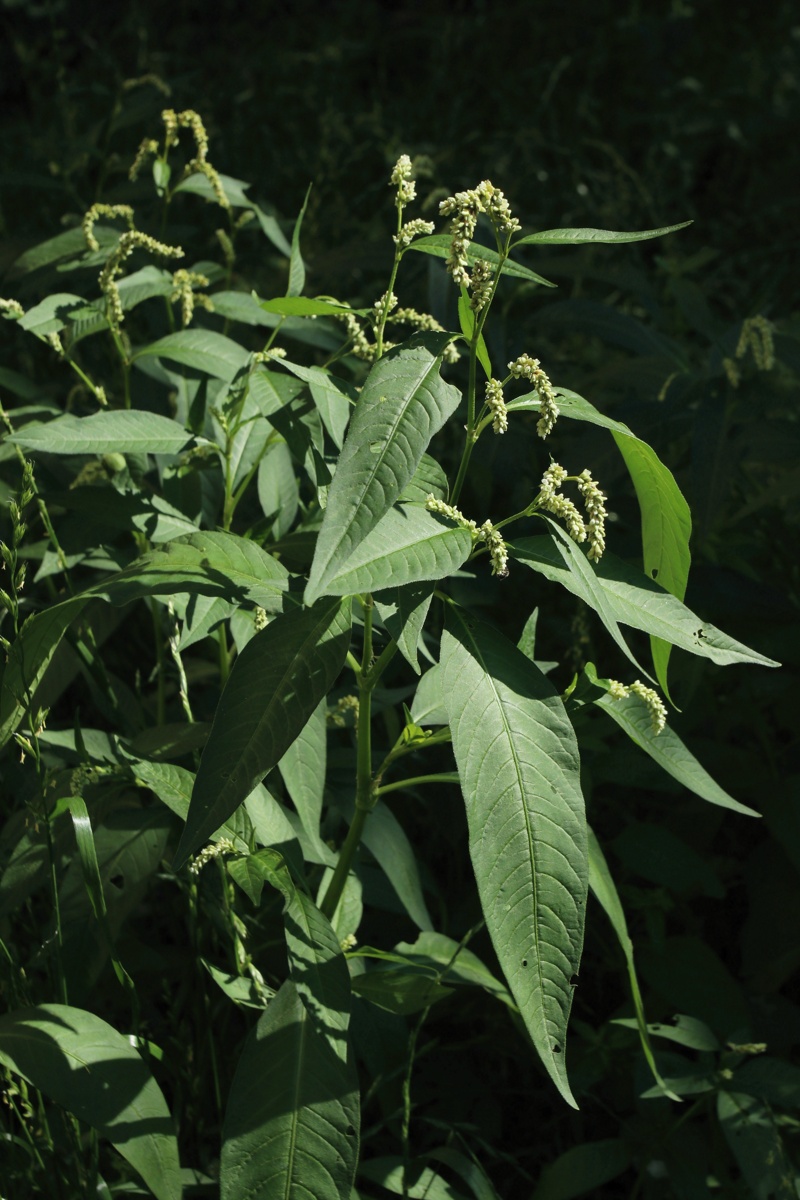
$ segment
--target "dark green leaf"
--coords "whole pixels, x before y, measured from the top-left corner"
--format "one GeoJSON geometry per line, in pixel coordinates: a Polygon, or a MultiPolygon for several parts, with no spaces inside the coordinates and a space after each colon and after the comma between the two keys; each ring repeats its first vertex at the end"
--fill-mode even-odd
{"type": "Polygon", "coordinates": [[[484,914],[498,958],[538,1053],[563,1097],[574,1106],[564,1064],[566,1029],[582,947],[588,872],[586,831],[577,742],[561,700],[544,676],[513,644],[487,626],[449,607],[442,643],[443,694],[465,798],[470,836],[470,851],[484,914]]]}
{"type": "Polygon", "coordinates": [[[286,1200],[349,1200],[358,1156],[359,1122],[358,1082],[352,1064],[344,1064],[330,1049],[326,1041],[318,1035],[292,981],[285,982],[244,1044],[230,1094],[224,1123],[220,1178],[222,1200],[240,1200],[244,1196],[279,1196],[286,1200]]]}
{"type": "Polygon", "coordinates": [[[524,236],[512,243],[512,249],[519,245],[540,244],[624,243],[646,240],[662,236],[686,227],[692,223],[690,220],[673,225],[649,230],[632,232],[619,232],[589,228],[557,229],[547,230],[524,236]]]}
{"type": "Polygon", "coordinates": [[[170,1114],[160,1089],[130,1041],[93,1013],[59,1004],[48,1004],[0,1015],[0,1060],[47,1096],[106,1137],[143,1178],[158,1200],[180,1200],[181,1190],[178,1151],[170,1114]]]}
{"type": "Polygon", "coordinates": [[[58,454],[103,454],[107,452],[177,454],[191,441],[191,435],[177,422],[154,413],[118,410],[99,412],[84,418],[65,415],[45,424],[29,424],[9,439],[26,449],[58,454]]]}
{"type": "Polygon", "coordinates": [[[200,764],[186,826],[176,856],[176,865],[181,865],[243,801],[263,777],[278,762],[332,686],[344,662],[350,641],[350,602],[326,600],[305,611],[281,615],[251,640],[238,656],[218,706],[212,730],[200,764]]]}
{"type": "Polygon", "coordinates": [[[371,369],[356,405],[331,487],[306,595],[306,603],[324,593],[328,583],[392,506],[414,474],[431,439],[458,406],[461,396],[457,389],[443,382],[438,372],[450,334],[423,334],[384,355],[371,369]]]}
{"type": "MultiPolygon", "coordinates": [[[[451,251],[452,237],[446,234],[435,234],[415,239],[408,249],[447,259],[451,251]]],[[[507,259],[503,265],[503,274],[551,287],[558,286],[520,264],[507,259]]],[[[467,252],[467,257],[471,265],[480,260],[487,261],[495,268],[501,259],[498,252],[480,244],[471,243],[467,252]]]]}
{"type": "Polygon", "coordinates": [[[232,382],[237,373],[247,365],[249,355],[238,343],[221,334],[206,329],[186,329],[166,336],[136,351],[134,361],[146,357],[160,357],[198,370],[214,378],[232,382]]]}

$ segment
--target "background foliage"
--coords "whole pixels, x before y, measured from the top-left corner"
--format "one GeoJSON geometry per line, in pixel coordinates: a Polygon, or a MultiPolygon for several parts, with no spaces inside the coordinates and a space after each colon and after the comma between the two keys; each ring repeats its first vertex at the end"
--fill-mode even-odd
{"type": "MultiPolygon", "coordinates": [[[[153,72],[171,87],[170,106],[203,111],[217,169],[252,181],[251,194],[288,234],[312,183],[302,232],[308,294],[330,293],[366,306],[384,289],[389,258],[386,177],[399,153],[429,156],[419,191],[431,201],[491,177],[535,227],[647,228],[692,218],[693,226],[667,241],[626,248],[554,248],[528,260],[560,290],[505,290],[489,350],[499,362],[530,344],[555,376],[648,440],[676,475],[694,513],[689,607],[785,666],[782,671],[715,667],[675,652],[671,666],[672,725],[723,788],[764,815],[759,824],[706,804],[658,774],[624,737],[587,722],[584,792],[627,913],[649,1021],[668,1023],[677,1011],[698,1022],[673,1042],[658,1041],[661,1074],[684,1083],[684,1105],[642,1095],[652,1086],[634,1031],[611,1021],[632,1016],[623,957],[596,904],[573,1010],[570,1074],[581,1112],[556,1105],[539,1064],[520,1055],[517,1029],[482,991],[464,989],[434,1007],[423,1029],[414,1079],[416,1151],[443,1146],[477,1156],[501,1196],[577,1196],[582,1170],[595,1195],[683,1198],[713,1194],[775,1196],[791,1195],[790,1168],[762,1171],[767,1154],[796,1156],[800,1009],[795,1001],[800,949],[796,912],[800,866],[800,770],[793,703],[799,654],[796,550],[800,487],[796,376],[800,359],[790,179],[797,177],[800,29],[792,6],[649,5],[455,4],[264,4],[256,17],[224,2],[197,19],[195,5],[177,3],[156,15],[144,3],[100,10],[85,24],[68,3],[3,4],[0,87],[4,115],[0,213],[2,291],[33,305],[45,281],[13,267],[29,247],[76,224],[94,199],[128,199],[131,148],[156,128],[165,99],[154,85],[125,83],[153,72]],[[751,1163],[725,1139],[741,1115],[717,1111],[715,1072],[747,1069],[764,1114],[751,1163]],[[762,313],[775,327],[776,366],[763,372],[748,351],[735,384],[722,360],[733,359],[743,320],[762,313]],[[766,1057],[725,1048],[730,1042],[767,1044],[766,1057]]],[[[213,1174],[221,1112],[252,1015],[198,982],[199,957],[220,965],[231,952],[213,883],[178,907],[176,877],[160,872],[145,892],[122,897],[111,919],[119,957],[146,998],[142,1017],[170,1069],[153,1066],[173,1110],[183,1112],[181,1159],[213,1174]]],[[[479,920],[477,896],[464,875],[466,829],[456,790],[402,811],[404,827],[425,864],[424,885],[437,927],[457,940],[479,920]]],[[[392,1153],[410,1017],[388,1016],[372,1024],[361,1048],[368,1158],[392,1153]]],[[[580,605],[565,601],[539,618],[536,658],[560,661],[552,677],[562,690],[585,660],[607,662],[614,650],[580,605]]],[[[130,1012],[104,949],[84,927],[86,907],[76,886],[72,997],[124,1031],[130,1012]]],[[[605,432],[583,426],[569,453],[588,462],[614,501],[613,552],[639,561],[639,522],[622,463],[605,432]]],[[[524,503],[542,468],[526,460],[522,441],[497,438],[475,455],[474,506],[500,484],[513,511],[524,503]]],[[[89,670],[74,661],[51,720],[53,762],[77,765],[68,737],[77,708],[101,729],[112,727],[89,670]]],[[[266,239],[244,232],[229,286],[279,296],[285,289],[285,260],[266,239]]],[[[3,328],[3,363],[63,407],[65,377],[31,340],[9,325],[3,328]]],[[[377,882],[360,942],[387,948],[416,937],[415,927],[377,882]]],[[[146,610],[103,650],[109,671],[127,679],[134,653],[146,681],[155,662],[146,610]]],[[[535,601],[528,572],[518,568],[487,615],[516,641],[535,601]]],[[[421,255],[403,298],[457,328],[453,297],[421,255]]],[[[6,877],[2,935],[39,945],[48,916],[43,900],[22,902],[6,877]]],[[[210,720],[220,688],[215,649],[200,641],[191,656],[197,719],[210,720]]],[[[2,762],[4,856],[12,850],[26,785],[14,755],[2,762]]],[[[190,233],[200,258],[220,259],[213,214],[197,208],[190,233]]],[[[132,727],[159,702],[147,682],[127,713],[132,727]]],[[[16,459],[9,453],[1,463],[4,499],[20,486],[16,459]]],[[[153,825],[148,850],[160,862],[168,827],[148,809],[153,825]]],[[[478,933],[470,947],[491,963],[489,939],[478,933]]],[[[3,1009],[18,1006],[8,977],[3,983],[3,1009]]],[[[178,692],[171,692],[166,714],[180,721],[178,692]]],[[[25,398],[3,390],[10,412],[25,398]]],[[[260,963],[284,952],[265,943],[260,963]]]]}

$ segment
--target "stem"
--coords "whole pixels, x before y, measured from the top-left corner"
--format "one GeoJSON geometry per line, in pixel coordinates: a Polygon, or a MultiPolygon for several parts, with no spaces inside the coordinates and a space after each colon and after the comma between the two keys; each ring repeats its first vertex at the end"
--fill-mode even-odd
{"type": "Polygon", "coordinates": [[[150,602],[151,615],[153,624],[156,653],[157,691],[156,722],[159,727],[165,723],[165,690],[164,669],[165,665],[162,633],[156,601],[151,597],[150,602]]]}
{"type": "MultiPolygon", "coordinates": [[[[397,650],[396,642],[391,641],[373,664],[372,633],[373,599],[370,593],[363,598],[364,616],[364,640],[361,667],[355,666],[359,692],[359,705],[357,727],[357,765],[355,811],[330,882],[320,906],[322,912],[330,921],[340,900],[362,836],[367,817],[377,802],[377,794],[373,786],[371,735],[371,704],[372,694],[386,666],[397,650]]],[[[354,656],[348,655],[348,662],[354,656]]]]}
{"type": "MultiPolygon", "coordinates": [[[[383,354],[383,341],[386,322],[389,314],[388,303],[384,307],[377,327],[375,331],[376,343],[376,362],[383,354]]],[[[395,243],[395,253],[389,283],[386,294],[387,298],[393,293],[402,254],[399,244],[395,243]]],[[[398,236],[402,225],[403,205],[397,204],[397,230],[398,236]]]]}
{"type": "Polygon", "coordinates": [[[459,776],[457,772],[447,772],[435,774],[423,775],[404,779],[376,788],[374,793],[379,797],[391,792],[405,789],[425,783],[459,783],[459,776]]]}

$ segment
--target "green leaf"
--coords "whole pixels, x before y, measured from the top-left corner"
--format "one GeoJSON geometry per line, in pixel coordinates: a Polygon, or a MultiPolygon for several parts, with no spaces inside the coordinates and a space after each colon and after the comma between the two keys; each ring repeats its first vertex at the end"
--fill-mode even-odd
{"type": "MultiPolygon", "coordinates": [[[[654,450],[644,442],[615,432],[614,439],[625,461],[636,492],[641,515],[644,572],[681,602],[685,594],[691,560],[689,541],[691,534],[691,516],[688,505],[671,473],[660,461],[654,450]]],[[[670,653],[669,641],[656,638],[650,640],[656,674],[662,688],[668,696],[667,669],[670,653]]]]}
{"type": "Polygon", "coordinates": [[[565,1040],[573,989],[582,950],[588,871],[585,821],[577,743],[561,699],[539,670],[509,641],[489,627],[448,607],[441,652],[442,688],[466,804],[472,860],[484,914],[497,956],[537,1051],[562,1096],[574,1106],[565,1068],[565,1040]]]}
{"type": "MultiPolygon", "coordinates": [[[[446,234],[436,234],[414,239],[408,249],[447,259],[451,251],[452,237],[446,234]]],[[[503,265],[502,273],[517,278],[551,287],[558,286],[518,263],[507,259],[503,265]]],[[[472,242],[467,251],[467,258],[471,265],[480,260],[488,262],[495,268],[501,260],[498,252],[478,243],[472,242]]]]}
{"type": "Polygon", "coordinates": [[[176,854],[176,866],[182,865],[224,820],[228,818],[270,769],[277,764],[335,681],[349,649],[351,618],[349,599],[342,601],[326,600],[307,610],[280,616],[252,639],[237,658],[219,704],[197,776],[186,827],[176,854]]]}
{"type": "Polygon", "coordinates": [[[434,586],[430,581],[382,590],[375,598],[375,606],[391,637],[396,641],[400,652],[416,673],[420,674],[418,655],[422,632],[433,595],[434,586]]]}
{"type": "Polygon", "coordinates": [[[406,1165],[401,1157],[387,1156],[367,1160],[359,1165],[359,1176],[395,1194],[407,1196],[412,1200],[464,1200],[463,1193],[458,1191],[440,1175],[435,1172],[421,1160],[413,1160],[406,1165]]]}
{"type": "Polygon", "coordinates": [[[327,698],[323,697],[298,735],[278,762],[278,767],[287,790],[304,828],[310,837],[319,839],[326,771],[327,731],[326,722],[327,698]]]}
{"type": "Polygon", "coordinates": [[[285,442],[281,441],[268,446],[258,466],[257,477],[257,489],[259,502],[266,518],[273,518],[270,530],[272,538],[278,539],[288,533],[294,522],[299,506],[299,488],[290,451],[285,442]]]}
{"type": "MultiPolygon", "coordinates": [[[[699,618],[677,599],[643,574],[609,552],[605,553],[600,563],[593,566],[560,528],[549,522],[556,537],[519,538],[508,548],[512,557],[559,583],[583,600],[599,614],[619,645],[623,648],[617,624],[622,623],[662,638],[683,649],[722,665],[739,662],[775,667],[780,664],[750,649],[699,618]]],[[[634,662],[631,652],[625,647],[626,655],[634,662]]]]}
{"type": "Polygon", "coordinates": [[[480,1166],[476,1159],[470,1158],[448,1145],[426,1153],[425,1158],[430,1161],[441,1162],[450,1167],[467,1184],[476,1200],[501,1200],[480,1166]]]}
{"type": "Polygon", "coordinates": [[[257,301],[263,311],[283,316],[296,316],[300,317],[319,316],[341,316],[345,313],[353,313],[357,315],[366,315],[372,310],[368,309],[352,309],[345,305],[341,305],[331,301],[314,299],[297,295],[287,295],[289,296],[257,301]]]}
{"type": "Polygon", "coordinates": [[[430,454],[424,453],[411,480],[405,485],[398,498],[399,503],[425,503],[429,494],[433,494],[436,498],[445,499],[448,493],[448,482],[446,474],[440,464],[430,454]]]}
{"type": "Polygon", "coordinates": [[[619,232],[589,228],[557,229],[547,230],[524,236],[512,243],[512,249],[519,245],[538,244],[550,244],[621,243],[641,241],[659,237],[686,227],[692,223],[690,220],[673,225],[649,230],[632,232],[619,232]]]}
{"type": "Polygon", "coordinates": [[[351,415],[351,411],[358,399],[358,394],[352,386],[319,367],[306,367],[282,359],[280,365],[309,384],[312,396],[325,426],[336,446],[341,450],[345,431],[351,415]]]}
{"type": "Polygon", "coordinates": [[[372,366],[354,411],[331,487],[306,593],[306,604],[325,593],[329,582],[395,502],[406,485],[412,478],[431,439],[457,408],[461,399],[460,391],[443,381],[438,373],[450,334],[417,334],[407,343],[390,351],[372,366]]]}
{"type": "Polygon", "coordinates": [[[616,700],[607,695],[595,701],[628,735],[634,743],[644,750],[660,767],[694,793],[710,803],[750,816],[761,816],[756,811],[736,801],[715,782],[668,724],[658,735],[653,730],[647,707],[634,695],[616,700]]]}
{"type": "Polygon", "coordinates": [[[412,720],[421,726],[432,725],[448,725],[448,717],[444,704],[444,699],[442,687],[442,674],[439,663],[428,669],[422,676],[417,687],[411,709],[412,720]]]}
{"type": "Polygon", "coordinates": [[[232,382],[237,373],[247,365],[249,354],[236,342],[221,334],[206,329],[186,329],[166,336],[136,351],[133,357],[134,362],[146,357],[164,358],[198,370],[214,378],[232,382]]]}
{"type": "MultiPolygon", "coordinates": [[[[173,190],[173,195],[181,192],[195,194],[214,204],[218,203],[214,189],[208,177],[199,172],[195,172],[179,182],[173,190]]],[[[245,191],[252,185],[219,172],[218,176],[224,192],[231,206],[251,209],[256,207],[250,199],[246,196],[245,191]]]]}
{"type": "Polygon", "coordinates": [[[601,847],[592,829],[587,827],[589,863],[589,887],[608,917],[616,935],[626,960],[630,990],[636,1016],[636,1023],[643,1052],[651,1072],[663,1094],[676,1101],[680,1098],[670,1091],[658,1070],[650,1043],[644,1007],[635,966],[633,942],[630,937],[625,916],[614,881],[610,873],[601,847]]]}
{"type": "Polygon", "coordinates": [[[179,1200],[182,1194],[177,1144],[170,1115],[163,1094],[130,1041],[93,1013],[59,1004],[47,1004],[0,1015],[0,1061],[62,1107],[98,1131],[101,1137],[107,1138],[141,1176],[158,1200],[179,1200]]]}
{"type": "Polygon", "coordinates": [[[437,580],[449,576],[465,562],[474,547],[470,531],[447,522],[415,504],[402,504],[394,507],[382,516],[346,559],[337,558],[328,574],[323,592],[332,595],[349,595],[399,587],[428,580],[437,580]]]}
{"type": "Polygon", "coordinates": [[[421,1011],[452,994],[452,988],[444,986],[427,970],[416,967],[409,968],[392,965],[384,968],[373,969],[354,977],[351,982],[352,990],[364,999],[396,1015],[410,1015],[421,1011]]]}
{"type": "MultiPolygon", "coordinates": [[[[77,227],[69,230],[31,248],[15,261],[12,267],[12,274],[16,276],[28,273],[46,266],[50,266],[60,261],[84,257],[88,257],[85,237],[81,228],[77,227]]],[[[119,238],[119,231],[107,226],[95,225],[94,234],[103,252],[116,244],[119,238]]]]}
{"type": "Polygon", "coordinates": [[[151,264],[118,281],[117,286],[121,303],[124,311],[129,311],[140,303],[148,299],[159,296],[170,296],[174,290],[172,275],[168,272],[151,264]]]}
{"type": "Polygon", "coordinates": [[[589,1192],[599,1194],[596,1190],[620,1175],[630,1166],[631,1154],[625,1142],[618,1137],[576,1145],[566,1151],[544,1169],[534,1192],[532,1200],[572,1200],[589,1192]]]}
{"type": "Polygon", "coordinates": [[[309,185],[299,214],[295,223],[292,236],[287,293],[287,297],[296,297],[300,296],[305,285],[306,272],[300,248],[300,233],[311,190],[311,185],[309,185]]]}
{"type": "MultiPolygon", "coordinates": [[[[467,340],[471,344],[475,332],[476,315],[470,306],[470,296],[463,284],[460,289],[460,294],[458,304],[458,315],[461,329],[467,340]]],[[[476,350],[477,357],[482,366],[487,379],[492,379],[492,372],[491,363],[483,334],[480,334],[476,350]]]]}
{"type": "Polygon", "coordinates": [[[49,296],[44,300],[27,311],[18,321],[19,327],[42,337],[50,333],[60,331],[70,326],[74,322],[88,317],[96,320],[101,319],[103,328],[107,326],[104,316],[97,308],[84,298],[68,293],[57,293],[49,296]]]}
{"type": "Polygon", "coordinates": [[[8,439],[26,449],[57,454],[103,454],[109,452],[178,454],[189,442],[192,436],[179,423],[158,414],[135,410],[129,411],[118,410],[100,412],[81,418],[65,415],[44,424],[31,423],[8,439]]]}
{"type": "MultiPolygon", "coordinates": [[[[692,1049],[716,1053],[720,1051],[720,1043],[708,1026],[698,1019],[681,1014],[676,1014],[670,1023],[647,1023],[647,1030],[650,1034],[692,1049]]],[[[624,1018],[612,1019],[612,1024],[637,1029],[637,1020],[624,1018]]]]}
{"type": "Polygon", "coordinates": [[[717,1099],[717,1114],[722,1131],[744,1179],[755,1200],[796,1200],[796,1172],[787,1152],[780,1129],[770,1108],[759,1099],[742,1093],[721,1091],[717,1099]]]}
{"type": "Polygon", "coordinates": [[[265,313],[258,302],[250,293],[233,291],[222,291],[213,293],[214,313],[226,320],[239,322],[246,325],[273,328],[277,323],[274,317],[265,313]]]}
{"type": "Polygon", "coordinates": [[[220,1178],[221,1200],[241,1200],[241,1196],[279,1196],[286,1200],[350,1200],[358,1153],[360,1116],[357,1079],[352,1063],[344,1064],[315,1031],[307,1010],[291,980],[283,984],[245,1043],[232,1085],[224,1123],[220,1178]]]}
{"type": "Polygon", "coordinates": [[[476,954],[449,937],[433,931],[422,931],[414,943],[398,943],[394,950],[408,961],[422,963],[434,968],[441,977],[442,981],[450,985],[478,986],[510,1006],[516,1007],[507,988],[489,970],[476,954]]]}
{"type": "Polygon", "coordinates": [[[414,850],[397,818],[383,802],[379,801],[371,812],[362,836],[363,843],[375,857],[409,915],[421,930],[432,930],[433,924],[424,899],[414,850]]]}

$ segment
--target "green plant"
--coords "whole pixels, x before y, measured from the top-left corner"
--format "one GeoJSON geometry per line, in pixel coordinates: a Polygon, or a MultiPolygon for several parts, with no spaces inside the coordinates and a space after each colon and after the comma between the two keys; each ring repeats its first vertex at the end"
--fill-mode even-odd
{"type": "MultiPolygon", "coordinates": [[[[10,1072],[15,1181],[54,1169],[60,1196],[113,1186],[121,1166],[97,1139],[112,1143],[158,1197],[213,1193],[218,1166],[220,1194],[350,1196],[358,1159],[361,1099],[378,1107],[358,1185],[411,1195],[444,1194],[439,1162],[477,1196],[495,1194],[457,1122],[424,1158],[415,1152],[414,1085],[426,1020],[455,992],[481,988],[513,1021],[519,1046],[532,1047],[566,1103],[575,1104],[565,1065],[567,1027],[582,951],[588,889],[607,913],[626,959],[637,1030],[658,1098],[688,1090],[657,1063],[643,1007],[625,915],[600,845],[586,823],[576,727],[587,745],[607,717],[666,772],[707,802],[753,816],[709,777],[665,720],[671,646],[718,664],[778,665],[703,621],[682,604],[689,571],[690,512],[673,477],[650,446],[574,392],[553,384],[539,362],[521,349],[495,378],[485,331],[499,289],[515,279],[550,286],[518,258],[525,246],[640,241],[682,226],[631,233],[559,228],[524,236],[502,193],[486,181],[443,202],[450,231],[404,216],[416,193],[410,160],[401,156],[392,175],[397,222],[387,291],[372,305],[305,297],[300,215],[290,240],[238,182],[215,171],[198,114],[166,110],[163,141],[142,141],[131,183],[151,158],[156,207],[125,202],[93,205],[80,226],[25,254],[20,271],[88,273],[87,295],[55,291],[30,308],[5,300],[4,314],[51,346],[63,373],[41,386],[11,371],[1,381],[19,400],[6,415],[5,456],[16,472],[5,558],[5,665],[0,703],[4,780],[20,802],[6,820],[0,902],[14,934],[3,941],[9,1010],[0,1020],[0,1057],[10,1072]],[[518,431],[534,451],[558,421],[608,429],[629,471],[641,513],[644,572],[606,552],[606,498],[583,461],[568,469],[542,456],[539,487],[518,512],[504,512],[502,483],[485,503],[471,486],[477,444],[518,431]],[[479,913],[452,937],[437,930],[426,905],[428,810],[456,780],[463,794],[479,913]],[[609,634],[609,669],[649,680],[605,679],[588,661],[559,692],[536,657],[538,578],[566,588],[609,634]],[[147,964],[141,943],[123,943],[126,920],[154,918],[155,896],[180,905],[185,929],[163,928],[164,946],[188,944],[176,996],[146,995],[132,960],[147,964]],[[169,271],[152,264],[122,276],[129,255],[184,258],[169,232],[175,204],[187,194],[205,200],[224,227],[205,233],[224,259],[169,271]],[[399,269],[417,254],[443,259],[458,290],[458,334],[395,298],[399,269]],[[257,229],[289,264],[286,294],[264,300],[241,288],[242,243],[257,229]],[[420,931],[417,941],[358,942],[366,905],[382,913],[401,908],[420,931]],[[502,605],[513,574],[528,580],[524,628],[502,605]],[[92,990],[111,964],[111,1006],[115,1025],[98,1015],[92,990]],[[384,1018],[399,1059],[372,1070],[384,1018]],[[619,626],[650,635],[653,675],[641,664],[642,650],[619,626]],[[478,615],[491,588],[504,629],[478,615]],[[38,929],[43,950],[26,962],[19,947],[38,929]],[[182,170],[174,165],[182,129],[194,140],[182,170]],[[363,1025],[357,1054],[348,1033],[354,1002],[363,1025]],[[34,600],[24,588],[26,564],[38,562],[34,600]],[[395,345],[386,336],[407,325],[418,331],[395,345]],[[407,1044],[391,1021],[412,1017],[407,1044]],[[221,1133],[219,1164],[204,1141],[221,1133]],[[113,636],[123,614],[128,644],[113,636]],[[60,696],[81,696],[70,715],[60,696]],[[300,348],[299,363],[278,340],[300,348]]],[[[756,1139],[747,1114],[769,1101],[737,1071],[751,1049],[743,1037],[722,1065],[702,1067],[725,1121],[756,1139]]],[[[693,1025],[691,1049],[719,1052],[693,1025]]],[[[447,889],[427,883],[443,906],[447,889]]]]}

